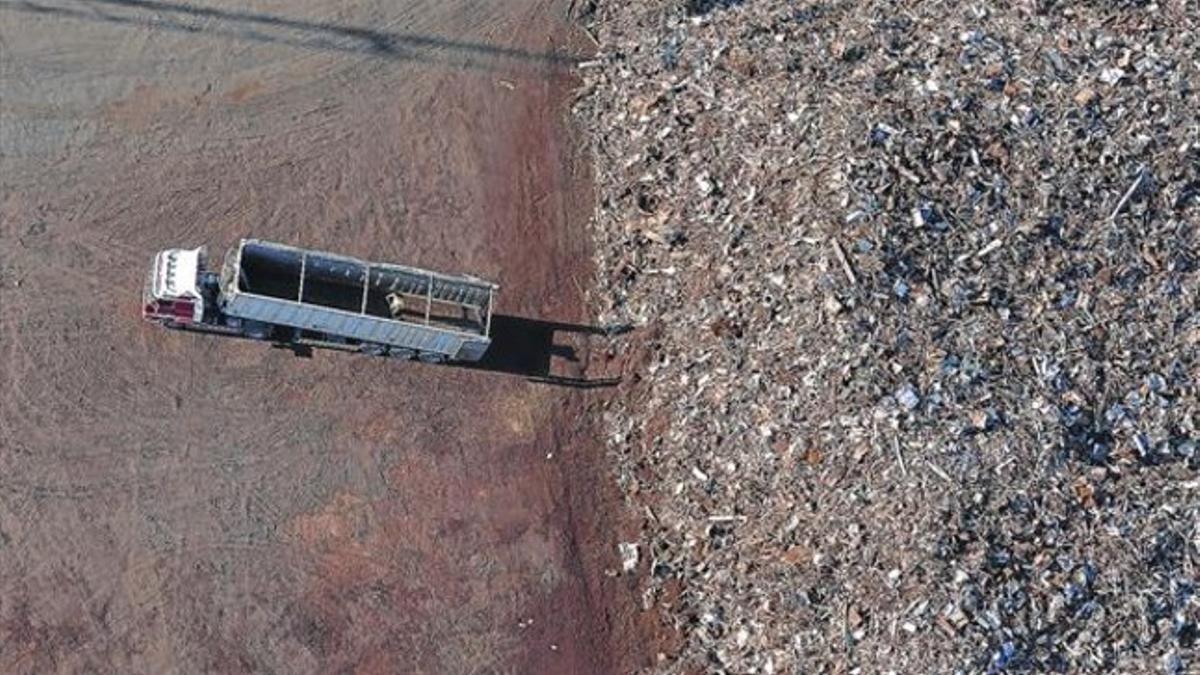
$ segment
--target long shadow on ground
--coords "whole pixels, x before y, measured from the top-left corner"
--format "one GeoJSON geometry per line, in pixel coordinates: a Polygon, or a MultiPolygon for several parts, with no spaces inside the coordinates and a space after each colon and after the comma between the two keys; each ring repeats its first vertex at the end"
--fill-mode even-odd
{"type": "Polygon", "coordinates": [[[160,0],[2,0],[0,9],[73,19],[277,44],[313,50],[337,51],[391,59],[443,64],[487,70],[505,62],[552,70],[569,68],[580,60],[569,55],[551,52],[547,53],[430,36],[301,19],[265,13],[215,8],[160,0]],[[489,64],[479,59],[489,59],[497,63],[489,64]]]}
{"type": "MultiPolygon", "coordinates": [[[[576,364],[586,355],[579,354],[574,346],[560,343],[559,338],[581,337],[585,339],[596,337],[611,339],[632,331],[631,326],[612,326],[606,327],[543,321],[521,317],[493,314],[490,335],[492,341],[483,359],[477,362],[450,362],[434,367],[451,367],[524,377],[534,382],[576,388],[604,388],[619,385],[621,377],[586,378],[552,374],[554,360],[576,364]]],[[[309,346],[275,342],[271,347],[290,350],[299,358],[313,358],[316,350],[309,346]]],[[[238,334],[204,333],[203,338],[216,337],[244,340],[250,339],[238,334]]],[[[353,347],[345,351],[357,352],[353,347]]]]}

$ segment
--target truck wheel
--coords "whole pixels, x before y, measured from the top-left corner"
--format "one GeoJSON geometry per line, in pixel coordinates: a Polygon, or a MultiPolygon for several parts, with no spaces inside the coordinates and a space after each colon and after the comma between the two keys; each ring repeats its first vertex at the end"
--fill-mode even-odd
{"type": "Polygon", "coordinates": [[[242,323],[241,329],[244,336],[257,340],[265,340],[272,334],[272,325],[257,321],[247,320],[242,323]]]}
{"type": "Polygon", "coordinates": [[[365,354],[373,356],[382,357],[387,355],[388,351],[387,346],[373,343],[364,343],[360,345],[360,351],[365,354]]]}
{"type": "Polygon", "coordinates": [[[405,360],[411,360],[416,357],[416,352],[410,349],[402,348],[392,348],[389,352],[389,357],[405,360]]]}
{"type": "Polygon", "coordinates": [[[417,358],[423,363],[438,364],[445,362],[447,358],[445,355],[436,353],[420,353],[417,358]]]}

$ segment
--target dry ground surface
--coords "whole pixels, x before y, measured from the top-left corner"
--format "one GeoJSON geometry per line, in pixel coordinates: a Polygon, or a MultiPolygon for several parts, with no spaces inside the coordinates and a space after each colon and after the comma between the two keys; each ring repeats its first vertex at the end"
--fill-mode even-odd
{"type": "Polygon", "coordinates": [[[608,507],[585,414],[588,397],[503,375],[323,353],[308,361],[258,344],[162,331],[138,320],[139,294],[150,257],[158,248],[210,244],[215,255],[243,235],[494,278],[503,283],[502,312],[544,319],[580,321],[591,261],[585,227],[590,210],[587,164],[578,162],[564,110],[573,82],[566,54],[573,54],[566,3],[528,0],[501,3],[266,1],[195,5],[154,0],[0,1],[0,390],[0,672],[359,672],[363,673],[604,672],[622,668],[609,639],[624,619],[623,593],[603,571],[615,562],[608,507]]]}
{"type": "Polygon", "coordinates": [[[798,673],[1199,673],[1200,381],[1200,11],[1192,1],[1016,2],[704,0],[599,1],[592,24],[601,46],[578,111],[597,151],[599,265],[605,312],[644,326],[629,352],[640,361],[606,423],[622,488],[642,516],[642,532],[623,547],[648,608],[660,607],[680,647],[662,654],[661,672],[798,673]]]}

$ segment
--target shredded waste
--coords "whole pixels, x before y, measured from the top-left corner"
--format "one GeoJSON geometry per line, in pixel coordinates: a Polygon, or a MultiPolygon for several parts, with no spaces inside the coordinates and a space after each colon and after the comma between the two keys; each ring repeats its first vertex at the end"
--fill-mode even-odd
{"type": "Polygon", "coordinates": [[[1200,40],[1200,13],[1191,2],[974,2],[657,0],[589,4],[586,25],[599,44],[599,56],[579,68],[584,82],[574,113],[591,136],[598,193],[595,236],[601,321],[639,326],[623,349],[630,365],[623,391],[607,405],[604,422],[618,483],[641,521],[640,537],[613,551],[614,565],[637,578],[643,602],[679,640],[651,666],[658,672],[821,673],[1190,672],[1197,667],[1197,564],[1200,553],[1200,288],[1200,40]]]}

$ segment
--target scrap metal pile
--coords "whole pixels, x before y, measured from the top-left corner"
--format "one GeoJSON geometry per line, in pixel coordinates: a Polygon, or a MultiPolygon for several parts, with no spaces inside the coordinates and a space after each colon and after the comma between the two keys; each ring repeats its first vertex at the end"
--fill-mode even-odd
{"type": "Polygon", "coordinates": [[[680,643],[658,657],[661,672],[1131,672],[1181,673],[1197,667],[1197,565],[1200,554],[1200,287],[1200,18],[1187,2],[1017,2],[1000,11],[991,3],[662,0],[644,3],[600,2],[588,17],[601,53],[580,69],[586,81],[575,113],[592,135],[599,195],[595,230],[603,320],[642,326],[630,347],[631,381],[605,414],[622,490],[643,520],[641,536],[621,546],[620,557],[680,643]]]}

